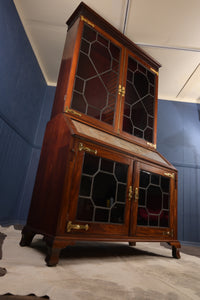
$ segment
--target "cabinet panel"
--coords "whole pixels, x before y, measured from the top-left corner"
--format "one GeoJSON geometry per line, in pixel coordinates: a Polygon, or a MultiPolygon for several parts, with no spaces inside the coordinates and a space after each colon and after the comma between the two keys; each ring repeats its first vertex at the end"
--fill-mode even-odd
{"type": "Polygon", "coordinates": [[[154,70],[144,63],[140,62],[131,52],[127,51],[126,60],[125,81],[124,85],[126,90],[124,100],[122,116],[122,131],[144,140],[151,143],[154,143],[155,121],[155,117],[156,101],[157,97],[156,93],[157,77],[154,70]]]}
{"type": "Polygon", "coordinates": [[[72,98],[71,99],[70,109],[80,112],[80,113],[93,118],[106,124],[113,126],[115,122],[118,97],[118,89],[120,78],[122,75],[121,61],[123,58],[123,47],[100,29],[93,28],[86,23],[84,23],[80,46],[79,54],[74,82],[72,98]]]}
{"type": "Polygon", "coordinates": [[[175,208],[174,205],[174,189],[175,187],[174,182],[175,178],[175,174],[168,170],[166,170],[153,166],[142,163],[138,163],[136,168],[137,170],[137,180],[135,184],[135,201],[137,201],[137,207],[136,218],[137,220],[134,224],[135,228],[134,232],[138,235],[153,235],[151,236],[159,235],[164,238],[167,236],[173,237],[173,220],[174,218],[173,213],[175,208]]]}
{"type": "Polygon", "coordinates": [[[110,235],[110,230],[111,226],[113,234],[128,234],[130,209],[130,204],[128,192],[128,189],[131,184],[131,177],[132,165],[130,159],[104,149],[101,147],[96,147],[92,144],[78,142],[78,156],[74,172],[78,175],[77,182],[73,184],[73,195],[70,196],[77,199],[76,204],[71,207],[69,216],[69,220],[75,223],[81,224],[82,222],[87,223],[89,227],[86,233],[102,233],[102,228],[105,235],[107,231],[110,235]]]}

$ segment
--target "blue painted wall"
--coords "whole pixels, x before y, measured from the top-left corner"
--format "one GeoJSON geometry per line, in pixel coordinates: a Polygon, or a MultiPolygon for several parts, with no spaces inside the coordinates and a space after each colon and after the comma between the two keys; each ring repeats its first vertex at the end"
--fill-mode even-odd
{"type": "Polygon", "coordinates": [[[178,238],[183,241],[200,243],[200,104],[193,104],[159,100],[158,105],[158,151],[164,155],[179,171],[178,198],[178,238]]]}
{"type": "Polygon", "coordinates": [[[34,172],[37,166],[39,154],[46,123],[50,116],[54,92],[54,88],[48,88],[42,74],[17,13],[14,4],[12,0],[0,0],[0,224],[9,224],[20,223],[25,221],[30,200],[30,195],[33,187],[34,179],[34,172]],[[34,166],[30,172],[30,165],[34,166]]]}

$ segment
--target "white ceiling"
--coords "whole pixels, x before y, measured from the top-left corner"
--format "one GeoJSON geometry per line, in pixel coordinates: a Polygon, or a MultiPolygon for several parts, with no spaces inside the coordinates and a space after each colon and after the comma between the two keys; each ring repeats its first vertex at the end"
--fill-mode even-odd
{"type": "MultiPolygon", "coordinates": [[[[162,65],[160,71],[158,95],[159,99],[191,102],[200,103],[200,2],[199,0],[102,0],[85,0],[84,2],[119,30],[123,32],[127,3],[129,3],[125,35],[142,48],[162,65]]],[[[77,0],[14,0],[14,2],[26,32],[48,85],[56,86],[57,80],[67,29],[66,22],[81,1],[77,0]]]]}

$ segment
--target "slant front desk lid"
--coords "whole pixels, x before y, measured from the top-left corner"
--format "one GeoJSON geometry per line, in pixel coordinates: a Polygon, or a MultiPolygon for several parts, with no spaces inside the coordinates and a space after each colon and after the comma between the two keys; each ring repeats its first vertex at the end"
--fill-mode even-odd
{"type": "Polygon", "coordinates": [[[88,140],[98,143],[103,143],[105,147],[106,146],[112,148],[121,152],[126,153],[132,156],[145,159],[150,160],[166,167],[174,169],[174,168],[167,160],[163,158],[161,154],[154,150],[150,150],[122,139],[119,137],[114,136],[110,134],[99,130],[82,123],[75,120],[70,120],[66,117],[68,120],[72,122],[73,126],[73,131],[74,135],[76,135],[88,140]]]}

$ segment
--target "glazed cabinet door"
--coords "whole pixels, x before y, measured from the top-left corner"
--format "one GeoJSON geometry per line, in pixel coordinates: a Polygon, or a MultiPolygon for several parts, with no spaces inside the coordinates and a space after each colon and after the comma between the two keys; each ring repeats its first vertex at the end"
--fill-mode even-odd
{"type": "Polygon", "coordinates": [[[119,104],[118,86],[122,76],[122,61],[124,51],[122,45],[94,24],[88,23],[84,20],[80,20],[79,30],[81,35],[76,38],[80,45],[79,50],[74,56],[74,69],[71,73],[71,78],[70,82],[74,82],[73,86],[69,87],[67,92],[67,96],[65,104],[66,110],[72,117],[79,118],[84,121],[94,125],[113,130],[113,128],[118,119],[118,114],[116,114],[119,104]]]}
{"type": "Polygon", "coordinates": [[[77,157],[75,165],[70,197],[71,201],[70,206],[67,226],[66,230],[68,234],[77,234],[79,233],[89,235],[93,234],[110,235],[128,235],[129,228],[130,208],[130,202],[129,187],[131,186],[132,168],[131,160],[112,151],[107,150],[99,146],[98,147],[91,144],[79,142],[77,145],[77,157]]]}
{"type": "Polygon", "coordinates": [[[176,228],[176,196],[175,173],[169,170],[138,162],[136,165],[134,173],[135,173],[134,189],[135,217],[132,223],[131,233],[136,236],[145,237],[149,239],[157,237],[160,239],[173,239],[177,233],[173,230],[176,228]]]}
{"type": "Polygon", "coordinates": [[[124,135],[131,135],[137,138],[143,139],[147,143],[156,143],[156,121],[157,99],[157,89],[158,73],[153,69],[145,63],[140,61],[134,54],[129,51],[126,51],[125,62],[124,78],[123,87],[125,92],[124,95],[124,101],[122,106],[121,119],[121,130],[124,135]]]}

